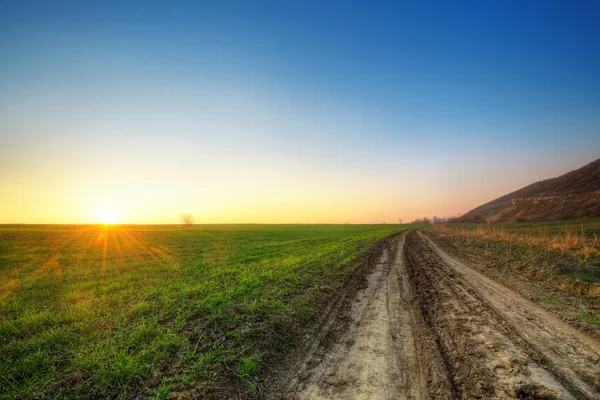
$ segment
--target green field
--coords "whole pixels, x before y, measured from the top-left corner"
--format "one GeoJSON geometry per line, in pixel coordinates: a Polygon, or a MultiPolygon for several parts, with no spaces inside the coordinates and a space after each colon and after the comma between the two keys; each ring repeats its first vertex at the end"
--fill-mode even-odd
{"type": "Polygon", "coordinates": [[[413,227],[409,225],[216,225],[185,227],[175,226],[66,226],[0,225],[0,395],[4,398],[56,397],[65,398],[150,397],[154,398],[214,396],[223,397],[256,392],[258,379],[271,368],[263,361],[284,346],[295,329],[308,324],[373,245],[386,236],[413,227]]]}

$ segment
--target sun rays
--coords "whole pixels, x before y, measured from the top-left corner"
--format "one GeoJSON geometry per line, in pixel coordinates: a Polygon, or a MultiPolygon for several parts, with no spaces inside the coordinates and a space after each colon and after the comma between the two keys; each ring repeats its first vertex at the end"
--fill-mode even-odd
{"type": "Polygon", "coordinates": [[[104,244],[103,245],[102,261],[101,272],[101,279],[102,283],[104,283],[104,279],[106,267],[106,261],[108,246],[108,230],[109,229],[105,228],[105,232],[102,238],[104,244]]]}
{"type": "Polygon", "coordinates": [[[126,230],[122,229],[121,231],[134,243],[145,253],[157,262],[162,265],[179,271],[179,266],[171,261],[165,253],[162,252],[158,253],[165,257],[160,258],[153,252],[148,249],[148,247],[143,244],[130,233],[126,230]]]}
{"type": "Polygon", "coordinates": [[[66,274],[71,277],[83,274],[98,274],[102,286],[113,271],[117,271],[121,276],[132,267],[139,267],[140,256],[145,258],[151,263],[170,270],[180,271],[179,264],[166,248],[162,248],[146,244],[141,234],[137,238],[128,230],[116,225],[101,225],[96,227],[92,226],[80,229],[65,239],[55,244],[50,244],[51,256],[42,263],[40,257],[21,266],[17,271],[17,275],[10,277],[0,284],[0,299],[10,296],[22,286],[32,284],[36,280],[50,273],[59,287],[66,274]],[[61,263],[61,257],[71,253],[72,261],[67,263],[72,267],[65,269],[61,263]],[[94,273],[94,264],[100,267],[94,273]],[[115,268],[115,261],[119,267],[115,268]],[[38,268],[33,268],[36,263],[38,268]]]}
{"type": "MultiPolygon", "coordinates": [[[[62,270],[58,262],[58,258],[60,254],[61,249],[81,238],[93,228],[88,227],[81,229],[77,229],[74,234],[69,237],[65,240],[60,241],[56,244],[52,243],[49,246],[53,254],[48,261],[31,273],[24,272],[23,276],[15,276],[0,286],[0,298],[7,297],[19,287],[23,280],[29,280],[37,278],[50,269],[54,270],[54,275],[57,280],[61,276],[62,270]]],[[[15,272],[16,275],[20,275],[31,266],[36,264],[40,260],[39,257],[32,262],[24,264],[18,268],[15,272]]],[[[50,243],[53,240],[49,239],[50,243]]]]}
{"type": "Polygon", "coordinates": [[[4,298],[4,297],[9,295],[13,289],[17,286],[18,282],[18,278],[12,278],[7,282],[3,284],[0,288],[0,299],[4,298]]]}

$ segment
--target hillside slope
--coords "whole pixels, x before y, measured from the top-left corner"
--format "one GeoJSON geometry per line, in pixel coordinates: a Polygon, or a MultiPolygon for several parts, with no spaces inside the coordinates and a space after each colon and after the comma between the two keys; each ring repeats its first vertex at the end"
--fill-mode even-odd
{"type": "Polygon", "coordinates": [[[459,219],[464,222],[488,222],[492,223],[505,222],[544,221],[578,218],[596,217],[600,216],[600,158],[583,167],[558,177],[537,182],[478,207],[470,211],[459,219]]]}

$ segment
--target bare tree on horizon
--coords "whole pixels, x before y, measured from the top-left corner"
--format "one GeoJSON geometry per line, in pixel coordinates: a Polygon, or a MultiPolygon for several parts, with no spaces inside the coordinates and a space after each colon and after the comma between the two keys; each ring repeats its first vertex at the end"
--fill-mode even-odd
{"type": "Polygon", "coordinates": [[[182,213],[180,219],[181,217],[181,221],[187,226],[192,226],[196,221],[195,217],[190,213],[182,213]]]}

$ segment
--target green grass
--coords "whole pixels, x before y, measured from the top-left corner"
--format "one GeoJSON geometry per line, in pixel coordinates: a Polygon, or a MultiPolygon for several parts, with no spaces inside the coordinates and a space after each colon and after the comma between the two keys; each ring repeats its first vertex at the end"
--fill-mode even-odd
{"type": "Polygon", "coordinates": [[[281,321],[292,321],[300,326],[308,324],[370,248],[382,238],[412,226],[406,225],[215,225],[187,228],[176,226],[142,226],[104,227],[0,225],[0,397],[7,398],[50,397],[73,398],[145,397],[165,399],[176,393],[180,397],[201,397],[216,391],[220,384],[237,385],[239,390],[252,393],[264,368],[261,362],[282,331],[294,326],[281,327],[281,321]]]}
{"type": "Polygon", "coordinates": [[[573,312],[573,309],[560,303],[557,301],[548,297],[549,296],[541,295],[543,296],[538,296],[538,300],[541,302],[551,304],[555,306],[559,309],[564,312],[569,313],[573,312]]]}
{"type": "MultiPolygon", "coordinates": [[[[538,300],[541,302],[551,304],[553,305],[562,311],[566,313],[574,313],[575,311],[570,307],[564,305],[555,300],[550,298],[547,296],[538,296],[538,300]]],[[[587,322],[594,325],[600,325],[600,318],[599,316],[584,312],[580,312],[576,314],[577,318],[587,322]]]]}
{"type": "Polygon", "coordinates": [[[598,316],[587,313],[581,313],[577,314],[577,316],[578,318],[588,322],[588,323],[593,324],[599,325],[600,323],[600,317],[598,316]]]}

